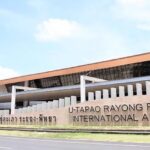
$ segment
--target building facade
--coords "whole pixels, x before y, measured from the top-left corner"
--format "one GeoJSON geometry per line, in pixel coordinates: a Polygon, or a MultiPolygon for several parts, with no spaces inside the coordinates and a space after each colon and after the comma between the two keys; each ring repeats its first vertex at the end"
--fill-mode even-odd
{"type": "MultiPolygon", "coordinates": [[[[145,53],[143,54],[127,57],[106,61],[90,64],[68,68],[35,74],[18,77],[4,80],[0,80],[0,107],[2,115],[9,115],[11,107],[12,93],[13,86],[20,87],[26,87],[34,89],[32,90],[25,90],[20,88],[16,88],[15,107],[15,111],[18,114],[26,113],[41,112],[46,109],[48,113],[50,109],[63,108],[65,109],[61,111],[65,113],[66,107],[78,104],[83,105],[85,104],[81,104],[80,81],[80,76],[88,76],[104,80],[104,82],[94,83],[87,81],[87,84],[85,86],[86,89],[85,102],[92,100],[108,99],[112,99],[116,98],[119,99],[123,99],[124,104],[126,100],[128,105],[125,107],[131,107],[129,102],[131,97],[136,100],[136,95],[139,102],[139,96],[144,96],[149,97],[150,66],[150,53],[145,53]]],[[[83,118],[79,118],[74,116],[75,120],[85,119],[83,118]]],[[[96,109],[101,108],[97,105],[96,109]]],[[[88,105],[95,106],[89,103],[88,105]]],[[[53,111],[52,116],[55,116],[53,111]]],[[[131,106],[135,108],[135,105],[131,106]]],[[[142,99],[146,99],[145,97],[142,99]]],[[[98,102],[94,102],[97,104],[98,102]]]]}

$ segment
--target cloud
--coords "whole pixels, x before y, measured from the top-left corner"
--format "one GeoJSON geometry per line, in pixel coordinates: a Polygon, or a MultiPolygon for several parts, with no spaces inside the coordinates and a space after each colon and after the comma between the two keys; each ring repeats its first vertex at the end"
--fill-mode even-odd
{"type": "Polygon", "coordinates": [[[35,33],[35,38],[39,41],[45,42],[56,41],[68,38],[77,37],[79,36],[81,31],[81,27],[80,24],[74,21],[71,21],[63,19],[49,19],[45,21],[44,21],[41,23],[37,25],[37,33],[35,33]]]}
{"type": "Polygon", "coordinates": [[[136,26],[138,27],[137,28],[142,30],[149,31],[150,31],[150,24],[140,24],[136,26]]]}
{"type": "Polygon", "coordinates": [[[123,18],[130,19],[136,21],[145,21],[149,20],[150,22],[150,1],[148,0],[117,0],[115,1],[114,10],[116,9],[116,13],[121,19],[121,17],[123,18]]]}
{"type": "Polygon", "coordinates": [[[54,68],[52,69],[68,67],[78,65],[84,64],[97,62],[114,58],[117,58],[129,55],[131,55],[136,52],[131,51],[131,50],[128,46],[128,44],[122,35],[111,30],[112,29],[102,24],[97,27],[97,28],[93,26],[90,28],[88,28],[89,33],[86,38],[74,40],[68,40],[64,42],[59,43],[59,48],[57,49],[61,49],[62,53],[59,52],[61,51],[54,51],[48,55],[49,57],[50,63],[54,68]],[[58,62],[64,62],[62,63],[56,63],[56,58],[60,61],[58,62]],[[93,34],[92,35],[92,36],[89,35],[93,34]]]}
{"type": "Polygon", "coordinates": [[[0,66],[0,80],[9,78],[19,76],[19,74],[15,71],[12,69],[0,66]]]}
{"type": "Polygon", "coordinates": [[[149,30],[150,26],[150,1],[148,0],[116,0],[112,8],[113,8],[113,12],[115,13],[115,17],[116,16],[120,19],[124,19],[129,21],[135,24],[135,27],[139,29],[146,30],[144,29],[148,30],[147,29],[149,30]]]}
{"type": "Polygon", "coordinates": [[[127,6],[133,5],[140,6],[140,7],[144,4],[146,4],[144,3],[148,0],[116,0],[116,3],[120,4],[118,5],[127,6]]]}

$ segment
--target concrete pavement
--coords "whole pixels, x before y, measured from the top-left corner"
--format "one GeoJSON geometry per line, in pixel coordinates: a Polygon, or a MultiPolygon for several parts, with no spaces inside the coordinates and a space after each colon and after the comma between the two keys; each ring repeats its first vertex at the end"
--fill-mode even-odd
{"type": "Polygon", "coordinates": [[[45,139],[26,138],[13,137],[5,136],[0,136],[0,150],[92,150],[121,150],[150,150],[150,144],[143,144],[129,143],[111,142],[101,142],[82,140],[67,140],[49,139],[51,140],[45,139]]]}

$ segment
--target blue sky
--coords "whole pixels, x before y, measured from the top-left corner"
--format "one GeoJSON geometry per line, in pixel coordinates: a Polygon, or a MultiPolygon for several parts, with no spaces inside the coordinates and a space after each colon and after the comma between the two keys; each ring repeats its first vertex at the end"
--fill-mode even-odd
{"type": "Polygon", "coordinates": [[[0,79],[21,75],[57,69],[105,60],[142,53],[150,51],[150,0],[0,0],[0,79]]]}

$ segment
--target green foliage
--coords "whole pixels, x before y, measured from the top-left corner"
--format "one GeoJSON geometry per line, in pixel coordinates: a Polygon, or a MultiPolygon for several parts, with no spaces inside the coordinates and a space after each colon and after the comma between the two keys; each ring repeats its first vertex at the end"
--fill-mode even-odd
{"type": "Polygon", "coordinates": [[[99,141],[106,141],[123,142],[128,142],[145,143],[149,143],[150,141],[150,135],[139,135],[121,134],[100,134],[82,133],[55,133],[37,132],[31,132],[13,131],[0,131],[0,135],[6,135],[13,136],[24,137],[37,138],[56,139],[54,138],[61,139],[83,139],[99,141]]]}

